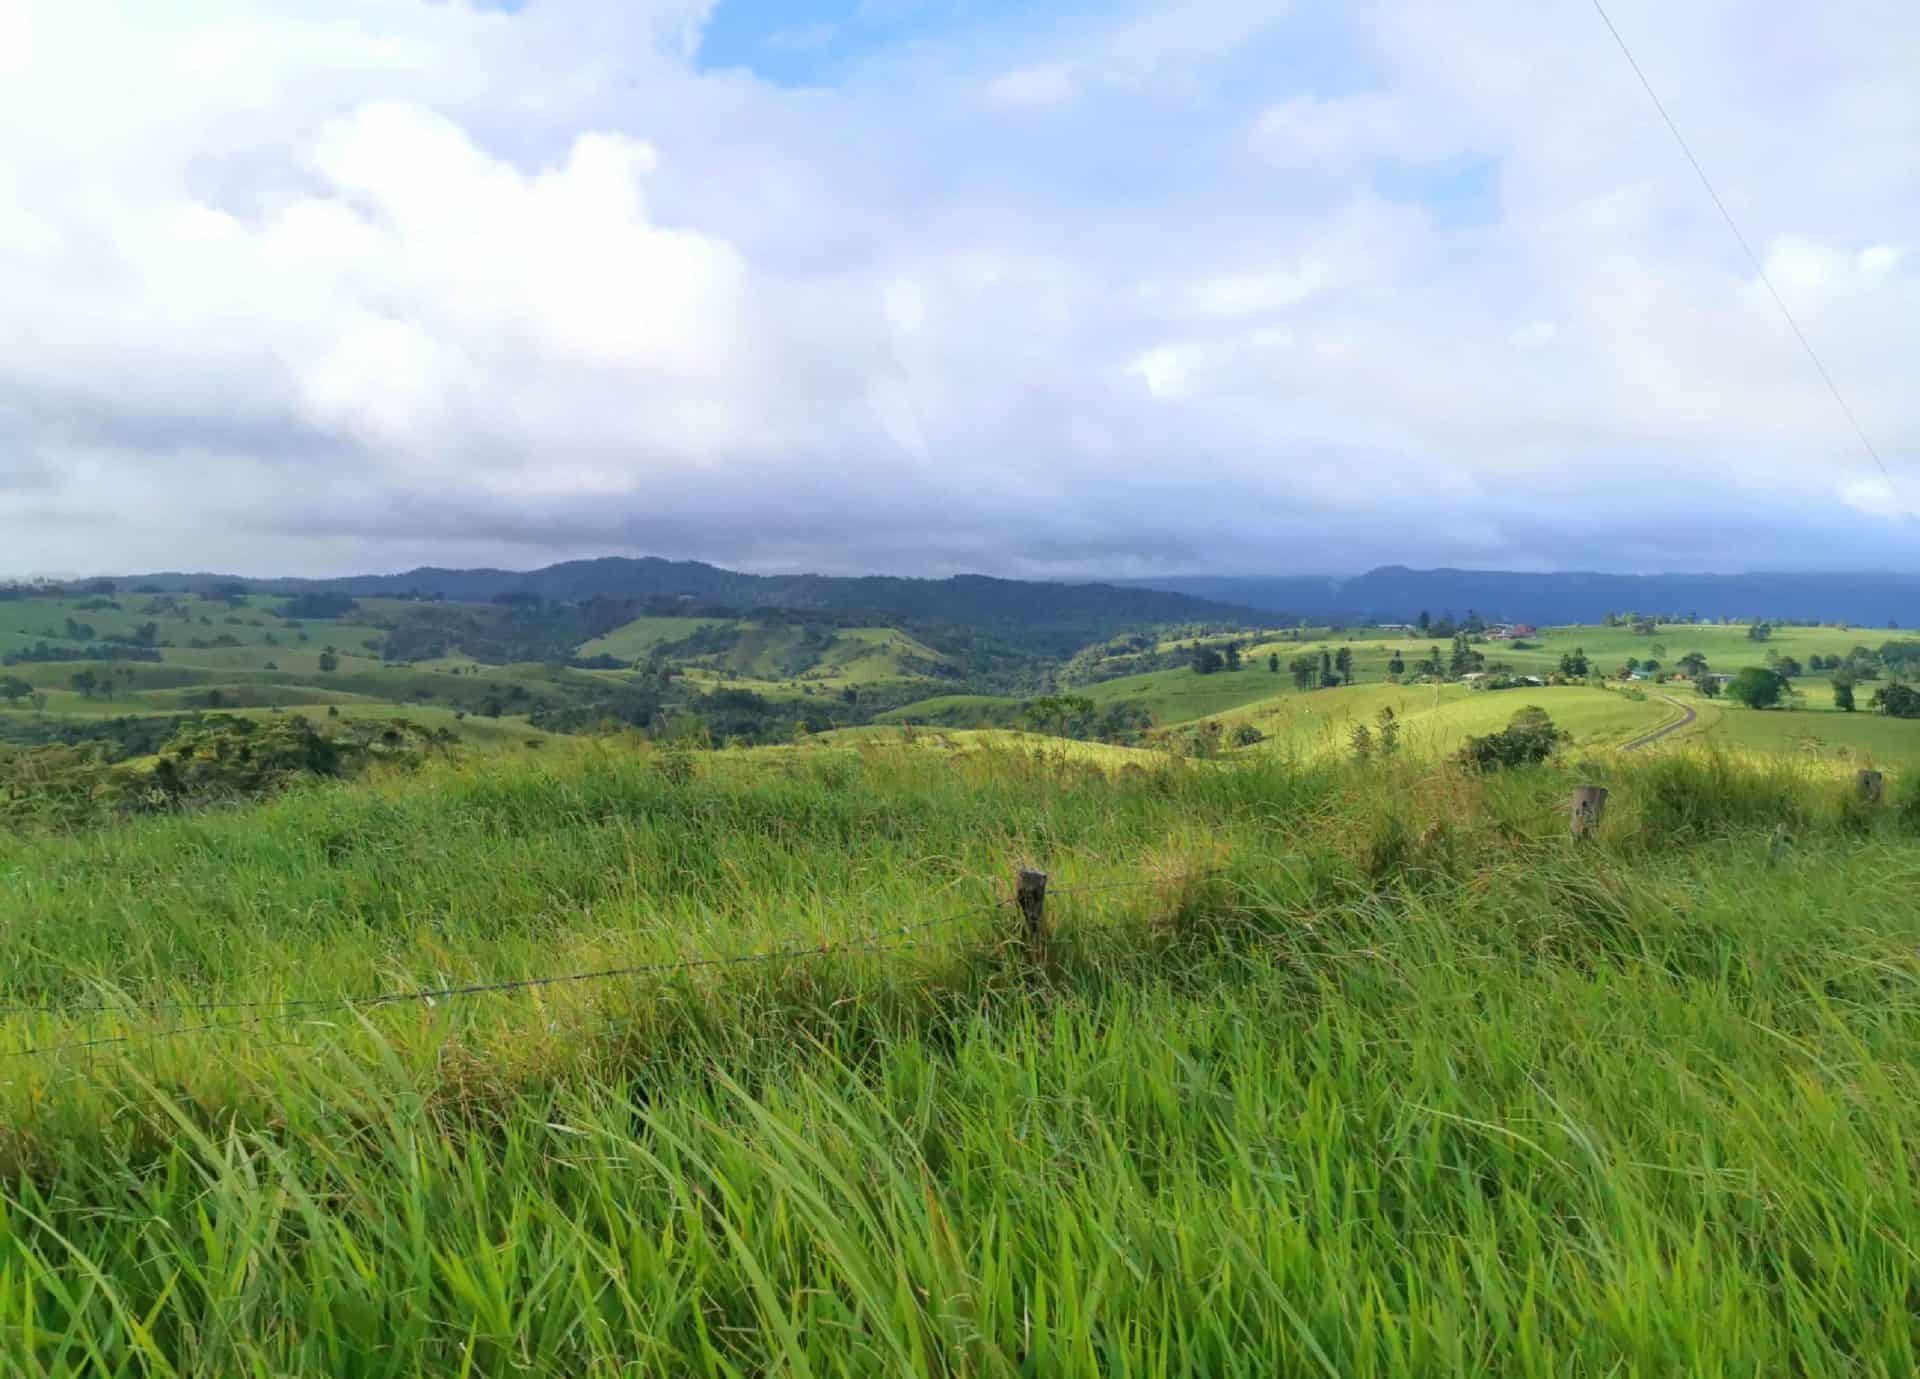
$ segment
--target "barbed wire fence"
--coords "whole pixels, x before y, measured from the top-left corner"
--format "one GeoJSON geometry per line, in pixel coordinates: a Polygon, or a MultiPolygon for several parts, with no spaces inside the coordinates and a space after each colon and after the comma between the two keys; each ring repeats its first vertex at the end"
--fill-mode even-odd
{"type": "Polygon", "coordinates": [[[722,968],[809,962],[848,955],[895,952],[933,947],[932,933],[1013,910],[1022,914],[1022,929],[1002,931],[999,946],[1020,945],[1031,958],[1044,959],[1049,933],[1044,909],[1047,897],[1089,895],[1154,887],[1176,887],[1220,876],[1220,869],[1127,881],[1050,887],[1046,873],[1022,869],[1015,894],[915,923],[872,929],[848,937],[743,954],[669,959],[493,981],[380,990],[354,995],[235,1000],[16,1004],[0,1005],[0,1016],[36,1015],[54,1019],[85,1018],[89,1024],[114,1016],[128,1021],[170,1014],[248,1012],[238,1016],[38,1044],[0,1051],[0,1063],[85,1053],[173,1039],[230,1032],[329,1015],[359,1014],[408,1003],[427,1004],[566,986],[722,968]]]}

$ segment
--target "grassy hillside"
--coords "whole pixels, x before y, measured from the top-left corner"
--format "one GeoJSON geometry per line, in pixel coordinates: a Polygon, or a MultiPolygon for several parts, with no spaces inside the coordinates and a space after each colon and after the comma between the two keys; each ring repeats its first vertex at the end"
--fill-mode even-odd
{"type": "MultiPolygon", "coordinates": [[[[1149,709],[1160,724],[1180,724],[1295,690],[1288,665],[1295,657],[1350,654],[1358,686],[1385,684],[1396,652],[1409,669],[1437,647],[1444,653],[1449,644],[1410,636],[1389,636],[1363,630],[1328,636],[1322,628],[1278,634],[1219,634],[1160,642],[1157,651],[1181,653],[1197,644],[1219,647],[1232,640],[1241,647],[1243,669],[1198,676],[1188,664],[1074,686],[1070,692],[1091,697],[1096,703],[1135,702],[1149,709]],[[1279,672],[1267,669],[1270,656],[1279,656],[1279,672]]],[[[1713,669],[1732,673],[1744,667],[1762,665],[1769,650],[1807,662],[1813,655],[1843,656],[1857,646],[1877,647],[1893,634],[1861,628],[1778,628],[1765,643],[1749,641],[1745,626],[1666,625],[1650,636],[1603,626],[1544,628],[1523,647],[1491,640],[1474,646],[1491,664],[1504,664],[1518,674],[1550,674],[1567,653],[1583,650],[1596,672],[1612,675],[1629,657],[1642,661],[1653,658],[1672,669],[1688,652],[1701,651],[1713,669]]],[[[1827,676],[1811,673],[1795,683],[1810,696],[1825,700],[1827,676]]]]}
{"type": "Polygon", "coordinates": [[[1524,706],[1545,708],[1557,726],[1570,734],[1574,747],[1614,747],[1681,717],[1681,711],[1653,694],[1639,701],[1617,691],[1567,686],[1479,693],[1457,685],[1425,686],[1362,685],[1283,696],[1253,704],[1217,716],[1229,728],[1248,722],[1266,735],[1258,750],[1300,755],[1349,752],[1354,725],[1376,728],[1382,708],[1391,708],[1399,724],[1401,749],[1433,757],[1454,751],[1468,735],[1497,732],[1524,706]]]}
{"type": "Polygon", "coordinates": [[[683,639],[706,628],[718,625],[724,620],[709,618],[690,618],[657,616],[639,618],[625,624],[604,636],[587,641],[578,648],[579,655],[588,658],[605,655],[629,661],[643,658],[659,644],[683,639]]]}
{"type": "Polygon", "coordinates": [[[920,699],[878,715],[874,721],[883,724],[911,723],[960,728],[977,726],[983,723],[1010,725],[1019,720],[1023,701],[1012,697],[974,694],[952,694],[920,699]]]}
{"type": "Polygon", "coordinates": [[[1790,753],[1845,764],[1920,770],[1920,722],[1886,717],[1871,712],[1841,713],[1816,695],[1809,695],[1798,708],[1757,711],[1722,702],[1709,705],[1693,700],[1701,718],[1687,739],[1712,745],[1774,753],[1790,753]]]}
{"type": "MultiPolygon", "coordinates": [[[[345,617],[289,618],[287,600],[122,593],[110,596],[0,599],[0,679],[26,686],[31,693],[0,701],[0,741],[31,743],[68,734],[110,746],[112,724],[126,720],[219,711],[297,709],[316,719],[330,706],[348,720],[407,717],[427,727],[445,727],[471,746],[515,745],[546,736],[528,718],[590,705],[622,691],[625,684],[542,663],[484,664],[456,655],[414,663],[383,658],[384,639],[422,614],[422,605],[396,600],[365,599],[345,617]]],[[[508,610],[479,609],[474,616],[507,618],[508,610]]]]}
{"type": "Polygon", "coordinates": [[[1889,1374],[1911,1372],[1920,1206],[1910,1147],[1920,1135],[1920,910],[1861,898],[1905,894],[1920,877],[1920,794],[1906,777],[1877,816],[1849,804],[1844,779],[1812,764],[1668,756],[1482,778],[1422,766],[1248,765],[1110,772],[1051,753],[773,749],[686,759],[608,747],[489,759],[296,793],[268,806],[0,843],[0,1035],[9,1054],[0,1086],[0,1362],[10,1374],[651,1374],[1889,1374]],[[1018,863],[1051,870],[1053,932],[1044,966],[1030,965],[1002,899],[1018,863]],[[1614,794],[1600,837],[1577,848],[1564,835],[1572,780],[1602,779],[1614,794]],[[455,995],[446,990],[618,969],[621,975],[455,995]],[[337,996],[425,989],[437,998],[333,1006],[337,996]],[[1769,834],[1785,820],[1796,844],[1770,859],[1769,834]]]}

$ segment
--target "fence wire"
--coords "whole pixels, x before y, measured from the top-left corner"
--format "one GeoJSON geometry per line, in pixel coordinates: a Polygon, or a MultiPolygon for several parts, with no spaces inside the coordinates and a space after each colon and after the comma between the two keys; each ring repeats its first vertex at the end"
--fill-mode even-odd
{"type": "MultiPolygon", "coordinates": [[[[239,1018],[94,1037],[0,1052],[0,1062],[257,1027],[263,1024],[330,1014],[357,1013],[405,1003],[442,1001],[606,980],[759,964],[792,963],[856,953],[890,952],[930,947],[926,934],[1013,908],[1014,900],[1005,898],[913,924],[869,931],[852,937],[747,954],[665,960],[496,981],[386,990],[357,995],[266,1000],[138,1003],[103,1002],[82,1006],[48,1004],[0,1006],[0,1014],[134,1018],[187,1011],[256,1011],[239,1018]]],[[[1170,885],[1217,876],[1218,871],[1098,884],[1049,886],[1047,894],[1075,896],[1170,885]]]]}

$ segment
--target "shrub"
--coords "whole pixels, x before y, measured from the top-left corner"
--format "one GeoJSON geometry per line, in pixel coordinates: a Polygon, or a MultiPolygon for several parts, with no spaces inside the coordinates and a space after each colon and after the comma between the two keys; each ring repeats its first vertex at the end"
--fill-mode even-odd
{"type": "Polygon", "coordinates": [[[1479,771],[1490,771],[1540,763],[1548,759],[1568,735],[1554,725],[1546,711],[1536,706],[1528,706],[1515,713],[1504,730],[1489,735],[1469,737],[1454,758],[1460,764],[1479,771]]]}
{"type": "Polygon", "coordinates": [[[1894,816],[1899,826],[1905,831],[1911,833],[1920,833],[1920,774],[1908,773],[1894,803],[1894,816]]]}
{"type": "Polygon", "coordinates": [[[106,744],[52,745],[21,753],[0,763],[0,819],[72,826],[158,809],[264,796],[298,779],[346,776],[376,760],[413,765],[452,741],[449,731],[433,732],[405,720],[351,725],[344,735],[324,735],[302,716],[288,715],[267,722],[214,713],[185,722],[151,758],[115,762],[106,744]]]}

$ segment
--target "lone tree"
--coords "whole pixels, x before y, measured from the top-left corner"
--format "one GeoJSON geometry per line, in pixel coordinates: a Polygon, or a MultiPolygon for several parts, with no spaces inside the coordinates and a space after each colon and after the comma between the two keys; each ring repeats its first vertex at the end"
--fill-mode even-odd
{"type": "Polygon", "coordinates": [[[1097,708],[1092,700],[1083,696],[1051,695],[1037,698],[1029,702],[1022,711],[1027,721],[1041,731],[1060,736],[1080,736],[1097,708]]]}
{"type": "Polygon", "coordinates": [[[1908,685],[1893,683],[1877,689],[1870,701],[1870,706],[1879,712],[1889,716],[1906,719],[1920,718],[1920,692],[1908,685]]]}
{"type": "Polygon", "coordinates": [[[1351,650],[1343,645],[1337,652],[1334,659],[1335,667],[1344,683],[1352,683],[1353,656],[1351,650]]]}
{"type": "Polygon", "coordinates": [[[1759,667],[1749,667],[1738,673],[1727,687],[1727,697],[1750,708],[1763,709],[1777,705],[1786,694],[1786,681],[1774,671],[1759,667]]]}
{"type": "Polygon", "coordinates": [[[1399,676],[1405,673],[1406,664],[1401,652],[1397,647],[1393,652],[1388,665],[1388,672],[1394,676],[1399,676]]]}
{"type": "Polygon", "coordinates": [[[1319,676],[1320,687],[1332,687],[1338,683],[1334,671],[1332,655],[1324,650],[1320,655],[1319,676]]]}
{"type": "Polygon", "coordinates": [[[1472,648],[1465,633],[1459,633],[1453,639],[1446,672],[1450,678],[1458,678],[1484,666],[1484,657],[1472,648]]]}
{"type": "Polygon", "coordinates": [[[1841,711],[1851,713],[1856,711],[1856,706],[1853,681],[1845,675],[1836,675],[1832,682],[1835,708],[1841,711]]]}
{"type": "Polygon", "coordinates": [[[1269,653],[1267,660],[1267,667],[1270,673],[1278,673],[1280,669],[1280,659],[1277,652],[1269,653]]]}
{"type": "Polygon", "coordinates": [[[1318,673],[1318,660],[1309,653],[1294,657],[1288,664],[1296,689],[1307,690],[1313,687],[1318,673]]]}

